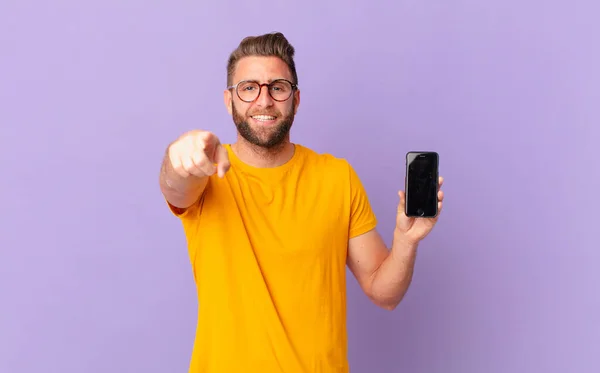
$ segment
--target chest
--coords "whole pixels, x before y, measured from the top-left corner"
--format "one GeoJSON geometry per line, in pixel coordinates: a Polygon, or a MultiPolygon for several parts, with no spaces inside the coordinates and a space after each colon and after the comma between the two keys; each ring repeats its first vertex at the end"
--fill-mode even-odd
{"type": "Polygon", "coordinates": [[[349,199],[343,188],[325,180],[289,180],[282,184],[268,184],[258,180],[248,179],[239,184],[223,183],[216,185],[208,191],[203,206],[202,219],[210,225],[212,232],[220,232],[223,240],[228,240],[236,246],[246,244],[251,246],[258,256],[281,256],[289,259],[327,255],[332,251],[345,251],[347,245],[349,221],[349,199]]]}

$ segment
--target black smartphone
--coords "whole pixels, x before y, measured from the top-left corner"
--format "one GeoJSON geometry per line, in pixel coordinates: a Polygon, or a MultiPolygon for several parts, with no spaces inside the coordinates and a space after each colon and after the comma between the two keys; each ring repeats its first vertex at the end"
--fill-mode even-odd
{"type": "Polygon", "coordinates": [[[437,196],[439,187],[439,156],[437,152],[427,151],[411,151],[406,154],[406,169],[405,192],[406,199],[405,208],[405,214],[410,217],[418,217],[427,218],[436,217],[438,213],[438,200],[437,196]]]}

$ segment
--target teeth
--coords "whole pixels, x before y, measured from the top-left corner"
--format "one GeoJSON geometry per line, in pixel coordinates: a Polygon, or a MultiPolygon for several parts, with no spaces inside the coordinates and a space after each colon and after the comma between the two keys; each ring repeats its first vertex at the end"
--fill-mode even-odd
{"type": "Polygon", "coordinates": [[[264,121],[273,120],[277,118],[273,116],[263,115],[257,115],[252,117],[253,118],[260,121],[264,121]]]}

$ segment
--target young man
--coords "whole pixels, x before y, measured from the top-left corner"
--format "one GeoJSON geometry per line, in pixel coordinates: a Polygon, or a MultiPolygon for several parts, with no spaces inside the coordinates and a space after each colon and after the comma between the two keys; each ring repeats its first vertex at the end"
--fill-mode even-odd
{"type": "MultiPolygon", "coordinates": [[[[294,49],[280,32],[244,39],[229,58],[224,102],[238,130],[237,142],[223,145],[215,134],[201,130],[185,133],[167,148],[160,175],[160,187],[172,212],[182,220],[197,289],[199,305],[196,338],[189,371],[194,373],[251,372],[328,372],[348,372],[347,351],[345,265],[349,267],[367,296],[377,305],[391,311],[399,304],[411,281],[418,243],[431,231],[437,219],[409,219],[404,214],[404,192],[399,192],[400,199],[392,248],[388,249],[376,229],[376,218],[357,174],[346,161],[326,154],[318,154],[303,146],[290,142],[289,132],[300,103],[300,94],[294,60],[294,49]]],[[[439,209],[443,195],[439,192],[439,209]]]]}

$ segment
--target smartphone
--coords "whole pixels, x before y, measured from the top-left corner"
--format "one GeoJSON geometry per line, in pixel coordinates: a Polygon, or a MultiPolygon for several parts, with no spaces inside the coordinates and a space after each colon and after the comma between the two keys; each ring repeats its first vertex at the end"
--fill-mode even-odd
{"type": "Polygon", "coordinates": [[[437,152],[427,151],[411,151],[406,154],[406,165],[405,194],[406,198],[405,209],[405,214],[410,217],[430,218],[438,216],[438,200],[437,196],[439,187],[439,156],[437,152]]]}

